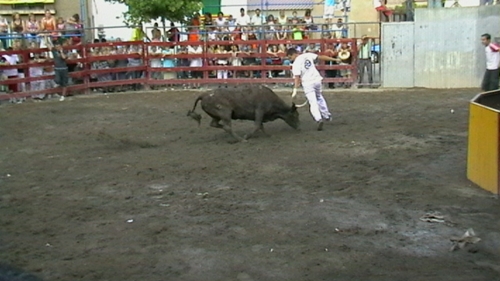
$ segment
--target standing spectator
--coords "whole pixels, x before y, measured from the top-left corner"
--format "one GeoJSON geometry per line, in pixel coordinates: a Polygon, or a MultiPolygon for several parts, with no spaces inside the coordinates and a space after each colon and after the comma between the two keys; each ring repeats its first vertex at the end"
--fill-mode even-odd
{"type": "Polygon", "coordinates": [[[0,41],[2,44],[1,49],[7,49],[7,41],[9,25],[7,19],[0,15],[0,41]]]}
{"type": "MultiPolygon", "coordinates": [[[[325,55],[333,58],[337,58],[338,54],[337,50],[337,47],[335,43],[331,44],[328,44],[324,47],[325,51],[325,55]]],[[[325,76],[329,78],[339,77],[338,76],[338,70],[332,69],[327,69],[329,70],[325,70],[325,76]]],[[[333,89],[335,88],[335,83],[331,82],[328,83],[328,88],[333,89]]],[[[335,61],[331,61],[326,63],[328,64],[326,65],[335,65],[339,63],[335,61]]]]}
{"type": "Polygon", "coordinates": [[[298,17],[297,11],[293,11],[292,14],[292,18],[291,16],[290,22],[292,25],[296,25],[300,23],[302,23],[302,19],[298,17]]]}
{"type": "MultiPolygon", "coordinates": [[[[15,39],[13,42],[13,51],[20,51],[24,49],[23,43],[22,39],[15,39]]],[[[13,56],[18,64],[22,64],[24,62],[24,58],[22,54],[15,54],[11,56],[13,56]]],[[[18,78],[25,78],[24,68],[19,68],[18,71],[18,78]]],[[[25,90],[25,83],[23,82],[17,85],[17,87],[19,91],[24,92],[25,90]]]]}
{"type": "MultiPolygon", "coordinates": [[[[106,60],[105,56],[106,57],[110,55],[110,50],[106,47],[99,52],[94,55],[104,57],[100,60],[92,62],[92,69],[102,70],[103,69],[109,69],[110,67],[110,61],[106,60]]],[[[110,81],[112,80],[112,76],[110,72],[105,72],[107,73],[101,73],[97,74],[97,81],[100,82],[105,82],[110,81]]],[[[102,88],[102,92],[106,94],[109,90],[109,87],[107,86],[103,86],[102,88]]]]}
{"type": "Polygon", "coordinates": [[[193,27],[188,27],[188,41],[191,42],[198,42],[200,41],[199,32],[199,27],[197,26],[191,26],[193,27]]]}
{"type": "MultiPolygon", "coordinates": [[[[11,68],[7,69],[3,69],[3,73],[6,77],[7,75],[7,79],[14,79],[18,78],[18,69],[16,68],[11,68]]],[[[10,65],[12,66],[17,64],[17,58],[13,55],[5,54],[1,57],[6,61],[2,64],[6,65],[10,65]]],[[[8,86],[9,90],[14,93],[18,92],[18,87],[17,83],[9,83],[8,86]]],[[[8,50],[6,51],[10,51],[14,50],[10,47],[6,49],[8,50]]]]}
{"type": "Polygon", "coordinates": [[[240,15],[236,20],[236,24],[241,26],[245,26],[245,27],[249,25],[250,23],[250,17],[245,13],[245,9],[243,8],[241,8],[240,11],[240,15]]]}
{"type": "Polygon", "coordinates": [[[266,24],[269,25],[273,30],[274,28],[275,23],[276,25],[276,21],[273,15],[271,13],[267,18],[266,24]]]}
{"type": "Polygon", "coordinates": [[[201,25],[200,18],[200,14],[197,12],[196,12],[193,17],[191,21],[191,25],[194,26],[199,27],[201,25]]]}
{"type": "Polygon", "coordinates": [[[22,38],[25,30],[25,23],[21,18],[20,14],[16,12],[12,15],[11,30],[13,34],[14,32],[16,38],[22,38]]]}
{"type": "Polygon", "coordinates": [[[138,26],[133,29],[133,31],[131,41],[144,41],[145,39],[149,41],[150,41],[143,29],[143,24],[139,22],[138,26]]]}
{"type": "MultiPolygon", "coordinates": [[[[116,68],[123,68],[128,67],[128,59],[126,58],[120,58],[116,60],[115,59],[113,66],[116,68]]],[[[114,75],[114,80],[119,80],[119,81],[128,79],[127,78],[127,72],[125,71],[121,71],[119,72],[115,72],[114,75]]],[[[127,53],[127,48],[123,46],[118,46],[115,52],[119,55],[122,55],[127,53]]],[[[126,87],[122,83],[120,86],[115,87],[116,91],[120,92],[124,91],[126,87]]]]}
{"type": "MultiPolygon", "coordinates": [[[[203,65],[203,60],[201,56],[203,52],[203,48],[198,44],[193,46],[188,46],[187,53],[190,54],[199,55],[195,58],[191,58],[189,67],[202,67],[203,65]]],[[[192,79],[193,78],[197,80],[203,78],[203,71],[197,70],[191,72],[192,79]]],[[[200,88],[200,83],[196,82],[192,84],[193,89],[194,88],[200,88]]]]}
{"type": "MultiPolygon", "coordinates": [[[[221,79],[224,80],[224,83],[227,88],[228,71],[226,67],[228,64],[228,58],[217,58],[216,63],[216,65],[220,66],[220,68],[222,68],[217,70],[217,79],[221,79]]],[[[220,45],[218,45],[213,53],[218,54],[227,54],[227,50],[228,46],[220,45]]]]}
{"type": "Polygon", "coordinates": [[[325,22],[330,29],[332,22],[332,21],[334,17],[335,9],[335,8],[337,5],[335,0],[325,0],[324,3],[324,13],[323,17],[325,20],[325,22]]]}
{"type": "Polygon", "coordinates": [[[175,26],[174,22],[171,22],[170,27],[172,27],[168,30],[167,34],[169,43],[170,42],[180,42],[180,33],[179,29],[175,26]]]}
{"type": "Polygon", "coordinates": [[[359,78],[358,83],[361,84],[364,78],[365,68],[367,69],[368,75],[368,83],[371,84],[373,83],[373,67],[371,59],[371,51],[373,44],[373,39],[369,38],[365,35],[362,36],[362,41],[358,48],[359,52],[358,57],[358,66],[359,78]]]}
{"type": "MultiPolygon", "coordinates": [[[[126,60],[128,60],[128,67],[136,67],[141,66],[143,65],[143,61],[141,57],[142,53],[140,46],[136,45],[131,45],[128,53],[131,54],[135,55],[134,57],[130,57],[126,60]]],[[[129,75],[131,79],[138,79],[142,78],[143,74],[144,73],[140,70],[134,70],[129,72],[129,75]]],[[[135,90],[140,90],[141,84],[139,83],[134,83],[132,86],[134,91],[135,90]]]]}
{"type": "Polygon", "coordinates": [[[29,38],[29,41],[33,41],[38,42],[39,38],[38,39],[38,34],[40,30],[40,26],[39,21],[38,21],[33,13],[30,13],[28,19],[25,24],[27,33],[27,37],[29,38]]]}
{"type": "Polygon", "coordinates": [[[42,18],[41,23],[41,30],[44,32],[57,36],[56,29],[56,22],[55,17],[53,17],[49,9],[45,11],[45,16],[42,18]]]}
{"type": "Polygon", "coordinates": [[[151,41],[154,42],[161,42],[163,41],[163,37],[161,32],[159,28],[158,28],[159,26],[157,22],[155,22],[154,25],[154,27],[151,32],[152,38],[151,36],[151,41]]]}
{"type": "Polygon", "coordinates": [[[157,68],[161,68],[162,67],[162,63],[161,59],[162,55],[162,50],[160,47],[156,46],[151,46],[148,53],[150,57],[149,62],[150,60],[151,72],[151,78],[154,80],[158,80],[162,79],[162,73],[153,69],[157,68]]]}
{"type": "MultiPolygon", "coordinates": [[[[343,42],[340,47],[339,52],[340,55],[339,58],[340,60],[341,58],[340,65],[350,65],[352,62],[352,58],[350,46],[345,42],[343,42]]],[[[340,69],[340,74],[342,78],[350,78],[351,76],[351,69],[340,69]]],[[[343,83],[343,84],[345,88],[346,88],[350,87],[350,83],[346,82],[343,83]]]]}
{"type": "Polygon", "coordinates": [[[47,38],[46,43],[48,47],[51,52],[54,62],[55,78],[55,82],[58,86],[62,88],[62,92],[61,94],[60,101],[64,101],[66,95],[67,90],[69,73],[68,72],[68,67],[66,62],[67,56],[62,48],[61,42],[57,41],[54,43],[46,37],[47,38]]]}
{"type": "MultiPolygon", "coordinates": [[[[238,45],[232,45],[231,48],[230,52],[231,56],[231,65],[237,67],[241,66],[242,64],[242,58],[238,55],[241,53],[239,49],[238,45]]],[[[239,73],[238,72],[237,70],[233,70],[233,78],[237,78],[239,73]]]]}
{"type": "Polygon", "coordinates": [[[277,23],[283,26],[285,26],[289,23],[288,18],[285,14],[285,11],[284,10],[280,10],[279,12],[279,16],[277,18],[277,23]]]}
{"type": "MultiPolygon", "coordinates": [[[[37,80],[30,82],[30,90],[33,91],[41,91],[45,89],[45,81],[41,80],[37,80]]],[[[29,69],[29,73],[30,77],[36,78],[37,77],[41,77],[43,74],[43,66],[31,66],[29,69]]],[[[41,55],[40,53],[30,53],[30,62],[33,63],[41,63],[45,61],[45,60],[41,55]]],[[[33,41],[31,43],[30,41],[29,49],[30,49],[34,50],[38,48],[38,46],[37,42],[33,41]]],[[[45,98],[45,94],[38,94],[40,95],[36,95],[32,96],[32,98],[40,100],[45,98]]]]}
{"type": "Polygon", "coordinates": [[[311,14],[311,10],[309,9],[308,8],[305,12],[305,15],[303,19],[303,23],[305,24],[305,28],[304,29],[306,30],[305,34],[308,39],[312,39],[312,32],[310,31],[314,31],[317,30],[317,26],[314,24],[314,20],[311,14]]]}
{"type": "Polygon", "coordinates": [[[256,8],[254,16],[251,17],[250,23],[255,26],[259,26],[265,23],[265,17],[261,14],[261,10],[256,8]]]}
{"type": "MultiPolygon", "coordinates": [[[[163,49],[162,54],[163,58],[162,65],[165,68],[170,68],[175,67],[175,59],[171,56],[175,55],[175,49],[173,45],[169,46],[168,46],[163,49]]],[[[171,71],[165,71],[163,75],[163,79],[167,80],[171,80],[177,78],[175,72],[171,71]]],[[[168,86],[172,86],[171,85],[167,83],[168,86]]]]}
{"type": "Polygon", "coordinates": [[[497,44],[491,42],[491,35],[487,33],[481,36],[482,43],[485,47],[486,61],[486,71],[484,75],[481,87],[483,91],[491,91],[499,89],[499,78],[500,72],[499,74],[500,56],[500,46],[497,44]]]}

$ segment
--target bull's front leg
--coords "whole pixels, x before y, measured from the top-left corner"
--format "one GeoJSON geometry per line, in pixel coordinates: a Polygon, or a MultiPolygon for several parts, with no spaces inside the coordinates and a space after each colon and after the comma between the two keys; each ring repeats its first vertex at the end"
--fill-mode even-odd
{"type": "Polygon", "coordinates": [[[232,130],[231,122],[230,118],[229,120],[223,120],[223,124],[222,127],[226,132],[230,134],[236,139],[241,142],[246,142],[246,139],[239,136],[232,130]]]}
{"type": "Polygon", "coordinates": [[[247,139],[254,137],[256,133],[260,130],[266,135],[267,135],[264,130],[263,122],[264,113],[260,110],[256,110],[255,116],[254,127],[255,125],[253,132],[250,134],[245,135],[244,138],[247,139]]]}

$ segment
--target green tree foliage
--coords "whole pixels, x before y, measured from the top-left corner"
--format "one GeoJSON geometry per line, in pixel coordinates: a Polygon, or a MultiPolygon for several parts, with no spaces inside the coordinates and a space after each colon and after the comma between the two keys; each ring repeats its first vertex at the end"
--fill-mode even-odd
{"type": "Polygon", "coordinates": [[[165,19],[177,22],[184,22],[188,16],[188,18],[201,9],[202,5],[202,0],[104,0],[113,3],[121,3],[128,6],[128,12],[125,13],[125,23],[129,25],[134,25],[139,23],[159,19],[166,20],[165,19]]]}

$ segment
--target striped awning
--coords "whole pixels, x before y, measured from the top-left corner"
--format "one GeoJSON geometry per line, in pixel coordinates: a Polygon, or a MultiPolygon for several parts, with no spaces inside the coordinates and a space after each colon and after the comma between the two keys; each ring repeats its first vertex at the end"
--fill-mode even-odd
{"type": "Polygon", "coordinates": [[[5,5],[9,5],[26,4],[52,4],[56,1],[54,0],[0,0],[0,4],[5,5]]]}
{"type": "Polygon", "coordinates": [[[248,0],[247,3],[248,10],[253,10],[257,9],[266,10],[297,10],[312,9],[314,5],[314,0],[248,0]]]}

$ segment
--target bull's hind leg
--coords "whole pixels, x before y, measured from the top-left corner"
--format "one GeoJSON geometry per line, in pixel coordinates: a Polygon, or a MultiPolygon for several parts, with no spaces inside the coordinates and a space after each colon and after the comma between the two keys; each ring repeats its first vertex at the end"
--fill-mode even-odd
{"type": "Polygon", "coordinates": [[[212,120],[210,124],[210,126],[216,128],[220,128],[222,129],[223,127],[224,126],[219,123],[220,121],[220,119],[216,118],[212,118],[212,120]]]}
{"type": "Polygon", "coordinates": [[[244,142],[247,140],[239,136],[235,133],[233,132],[231,124],[231,120],[229,119],[225,119],[227,120],[223,120],[223,125],[222,125],[224,130],[228,133],[232,135],[233,137],[239,141],[244,142]]]}

